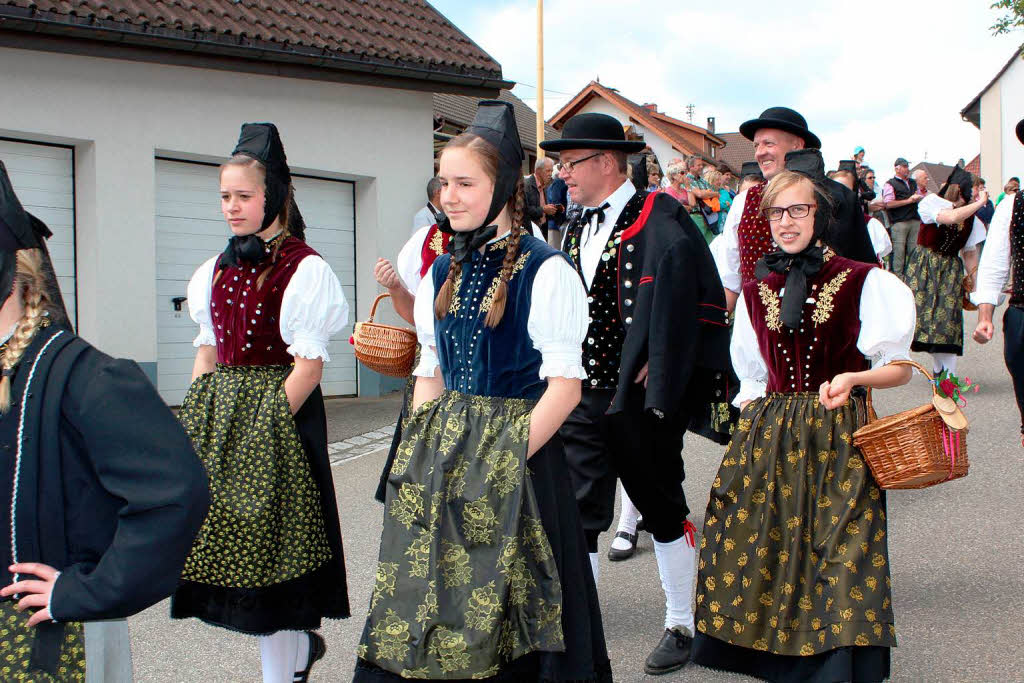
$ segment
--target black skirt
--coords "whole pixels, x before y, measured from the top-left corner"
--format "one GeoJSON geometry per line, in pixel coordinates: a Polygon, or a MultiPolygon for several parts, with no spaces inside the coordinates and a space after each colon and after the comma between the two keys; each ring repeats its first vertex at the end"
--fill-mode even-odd
{"type": "Polygon", "coordinates": [[[196,617],[209,624],[252,635],[267,634],[282,630],[313,630],[320,627],[322,618],[340,619],[350,616],[343,548],[336,497],[327,449],[326,413],[321,388],[317,387],[294,416],[296,429],[319,496],[320,511],[330,557],[312,571],[271,585],[254,587],[237,587],[182,579],[171,603],[171,617],[177,619],[196,617]]]}
{"type": "MultiPolygon", "coordinates": [[[[606,647],[598,597],[566,463],[563,445],[557,435],[529,460],[534,491],[543,527],[547,535],[561,581],[564,652],[533,652],[505,665],[497,676],[485,680],[507,682],[611,683],[612,673],[606,647]]],[[[357,664],[354,679],[355,683],[374,683],[407,680],[360,659],[357,664]]]]}

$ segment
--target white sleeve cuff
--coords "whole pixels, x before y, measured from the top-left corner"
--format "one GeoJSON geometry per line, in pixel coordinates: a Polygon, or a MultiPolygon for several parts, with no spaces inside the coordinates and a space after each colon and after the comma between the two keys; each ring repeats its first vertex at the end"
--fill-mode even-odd
{"type": "Polygon", "coordinates": [[[200,324],[200,332],[193,342],[193,346],[197,348],[201,346],[216,346],[216,338],[213,329],[205,324],[200,324]]]}
{"type": "Polygon", "coordinates": [[[414,369],[412,374],[417,377],[434,378],[436,369],[440,366],[436,350],[433,346],[422,345],[420,351],[420,361],[418,366],[414,369]]]}
{"type": "Polygon", "coordinates": [[[891,362],[898,360],[912,360],[903,348],[895,347],[890,349],[882,349],[871,359],[872,369],[883,367],[891,362]]]}
{"type": "Polygon", "coordinates": [[[994,306],[998,306],[1002,304],[1006,297],[1000,292],[992,290],[978,290],[969,294],[969,298],[974,305],[989,304],[994,306]]]}
{"type": "Polygon", "coordinates": [[[740,407],[743,402],[756,399],[766,395],[766,382],[753,379],[741,379],[739,392],[733,402],[733,406],[740,407]]]}
{"type": "Polygon", "coordinates": [[[49,595],[47,605],[47,610],[50,615],[52,623],[58,623],[57,619],[53,617],[52,603],[57,581],[58,581],[61,574],[62,573],[58,572],[55,577],[53,586],[49,595]]]}
{"type": "Polygon", "coordinates": [[[312,360],[319,358],[325,363],[330,362],[330,357],[327,350],[328,339],[324,339],[311,336],[301,335],[295,332],[293,340],[291,345],[287,347],[287,353],[295,357],[300,357],[312,360]]]}
{"type": "Polygon", "coordinates": [[[546,348],[542,350],[542,362],[539,372],[539,378],[544,379],[551,377],[559,377],[583,380],[587,379],[587,375],[582,364],[582,352],[580,346],[565,346],[561,348],[552,349],[546,348]]]}

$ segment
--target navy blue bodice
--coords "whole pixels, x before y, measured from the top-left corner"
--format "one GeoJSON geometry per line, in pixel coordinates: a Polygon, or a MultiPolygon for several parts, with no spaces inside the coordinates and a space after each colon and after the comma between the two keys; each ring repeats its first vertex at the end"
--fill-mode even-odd
{"type": "MultiPolygon", "coordinates": [[[[486,328],[484,321],[499,281],[499,274],[506,250],[507,237],[487,245],[482,254],[476,250],[463,264],[456,280],[451,304],[447,316],[435,322],[436,348],[446,389],[474,395],[538,399],[548,385],[539,376],[542,359],[529,337],[528,326],[534,278],[541,264],[550,257],[567,257],[542,241],[523,234],[508,286],[508,295],[502,319],[496,328],[486,328]]],[[[451,255],[445,254],[437,258],[433,272],[435,291],[439,290],[448,274],[451,255]]]]}

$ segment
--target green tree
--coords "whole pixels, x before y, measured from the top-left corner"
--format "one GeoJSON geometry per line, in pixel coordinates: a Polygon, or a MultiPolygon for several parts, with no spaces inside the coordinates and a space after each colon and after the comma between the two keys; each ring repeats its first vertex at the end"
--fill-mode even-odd
{"type": "Polygon", "coordinates": [[[998,10],[1002,12],[994,25],[990,27],[994,35],[1006,34],[1019,29],[1024,28],[1024,0],[999,0],[990,5],[991,9],[998,10]]]}

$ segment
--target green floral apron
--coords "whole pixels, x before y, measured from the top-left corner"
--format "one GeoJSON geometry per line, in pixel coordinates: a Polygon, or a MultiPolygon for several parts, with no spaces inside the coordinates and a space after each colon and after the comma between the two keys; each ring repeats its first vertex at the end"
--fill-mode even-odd
{"type": "Polygon", "coordinates": [[[358,656],[382,668],[408,678],[454,679],[483,678],[496,674],[504,664],[532,651],[564,652],[561,624],[561,590],[556,566],[533,493],[526,458],[532,401],[475,396],[446,391],[441,397],[420,407],[407,421],[387,486],[386,512],[375,586],[358,656]]]}
{"type": "Polygon", "coordinates": [[[6,600],[0,603],[0,681],[26,683],[84,683],[86,669],[84,631],[82,623],[51,623],[33,627],[26,626],[30,614],[16,611],[14,602],[6,600]],[[53,629],[53,632],[44,635],[40,629],[53,629]]]}

